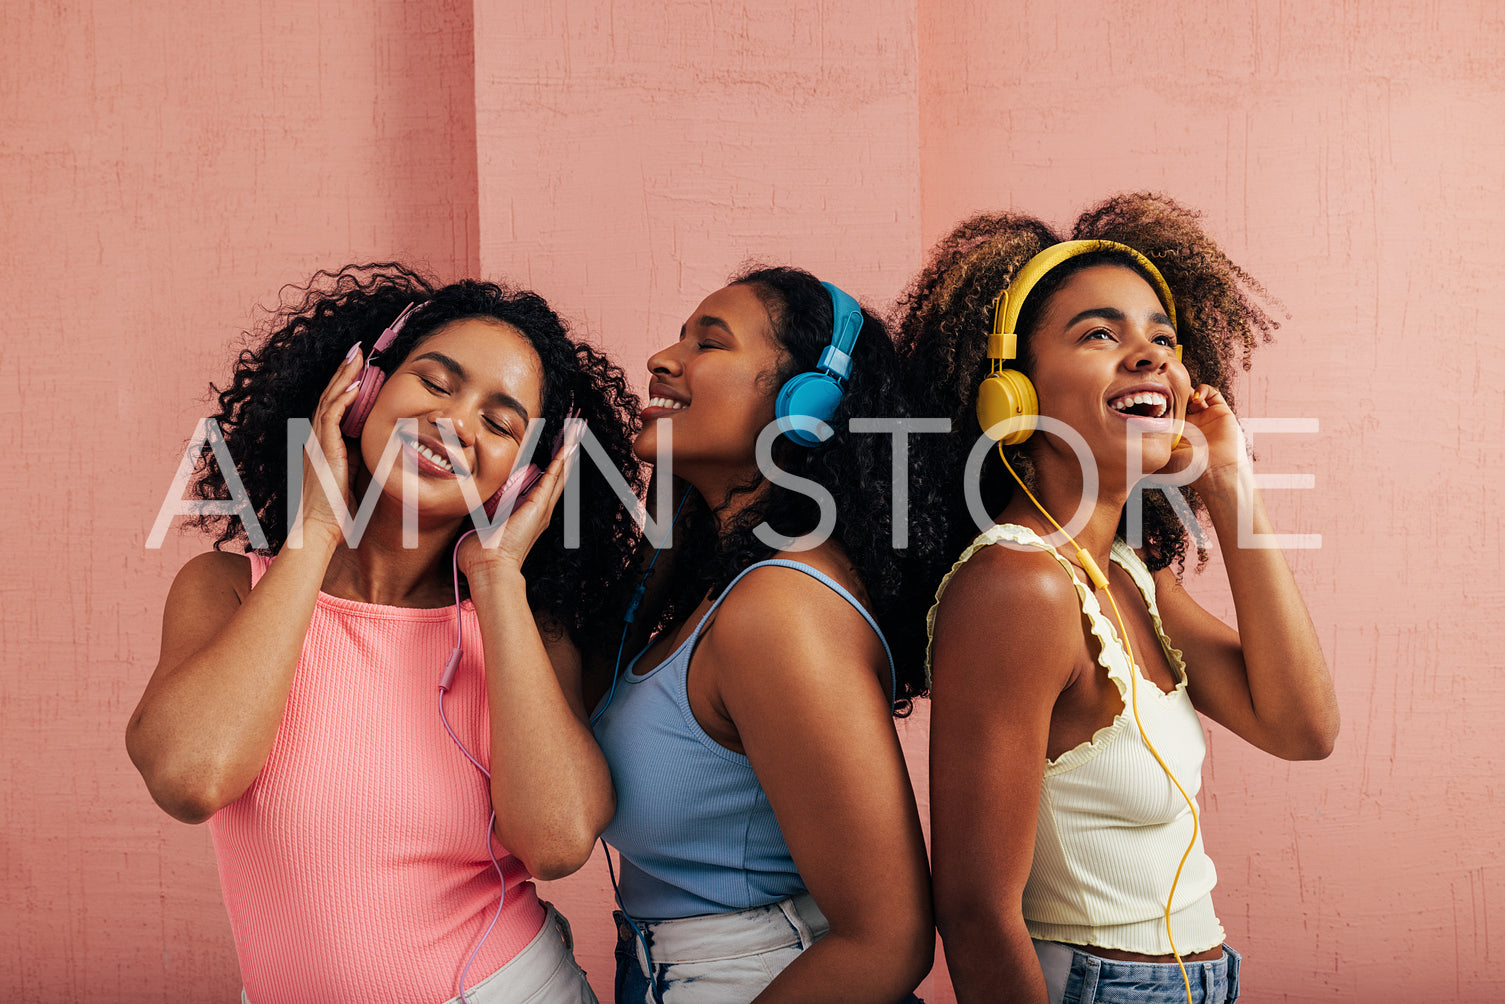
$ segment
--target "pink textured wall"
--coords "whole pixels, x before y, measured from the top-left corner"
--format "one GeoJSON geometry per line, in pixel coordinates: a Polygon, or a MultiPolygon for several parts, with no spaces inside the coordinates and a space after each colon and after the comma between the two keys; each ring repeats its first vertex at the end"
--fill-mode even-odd
{"type": "MultiPolygon", "coordinates": [[[[1322,549],[1290,554],[1335,674],[1345,725],[1333,758],[1321,764],[1280,764],[1214,728],[1207,777],[1207,844],[1219,867],[1218,905],[1232,942],[1245,952],[1250,1001],[1481,1002],[1501,1000],[1505,878],[1497,850],[1505,828],[1505,798],[1496,739],[1505,697],[1500,487],[1504,478],[1505,361],[1490,326],[1504,249],[1505,16],[1493,3],[1263,3],[1222,6],[1101,1],[997,3],[920,4],[922,229],[927,242],[975,208],[1014,207],[1065,225],[1085,206],[1116,190],[1159,189],[1201,209],[1224,246],[1285,302],[1292,318],[1257,358],[1240,405],[1245,416],[1318,418],[1317,434],[1256,437],[1264,471],[1315,474],[1315,489],[1268,493],[1278,530],[1323,534],[1322,549]]],[[[1226,591],[1192,581],[1187,585],[1227,611],[1226,591]]]]}
{"type": "MultiPolygon", "coordinates": [[[[153,807],[123,752],[122,728],[155,658],[162,596],[194,537],[148,552],[142,544],[210,380],[220,378],[252,304],[317,267],[365,257],[423,259],[442,275],[501,275],[539,288],[634,373],[706,292],[747,256],[800,263],[880,305],[894,297],[933,239],[970,210],[1013,205],[1061,222],[1109,191],[1154,187],[1207,210],[1209,227],[1289,308],[1292,320],[1259,356],[1241,401],[1249,416],[1318,418],[1319,433],[1259,439],[1265,470],[1316,475],[1315,490],[1270,493],[1280,529],[1323,534],[1323,548],[1292,555],[1337,676],[1346,729],[1330,762],[1285,766],[1213,733],[1207,818],[1225,925],[1248,958],[1248,1001],[1498,1000],[1505,875],[1493,852],[1505,828],[1505,795],[1488,738],[1504,708],[1500,585],[1505,364],[1487,337],[1505,210],[1505,17],[1486,1],[1238,5],[957,0],[634,4],[596,0],[406,4],[395,0],[256,4],[11,7],[0,41],[0,283],[8,310],[0,366],[7,448],[0,690],[0,1000],[232,1000],[239,983],[206,831],[173,822],[153,807]]],[[[546,890],[575,920],[582,960],[609,993],[611,936],[604,868],[599,862],[546,890]]],[[[926,774],[924,710],[903,728],[915,776],[926,774]]],[[[922,994],[951,1000],[940,962],[922,994]]],[[[1225,591],[1201,587],[1224,610],[1225,591]]]]}
{"type": "Polygon", "coordinates": [[[575,310],[590,334],[604,340],[645,387],[647,355],[672,337],[693,307],[748,257],[801,265],[881,305],[919,264],[918,74],[913,4],[902,0],[836,0],[814,8],[797,0],[621,4],[606,0],[546,0],[523,9],[503,0],[476,3],[477,148],[480,167],[481,265],[486,272],[509,274],[575,310]]]}
{"type": "Polygon", "coordinates": [[[0,870],[0,1001],[229,1001],[240,984],[206,830],[176,823],[152,805],[123,748],[123,726],[156,659],[163,598],[177,567],[204,542],[172,537],[160,552],[143,544],[212,380],[224,380],[237,334],[281,284],[346,260],[399,257],[425,259],[444,276],[467,274],[477,267],[471,20],[468,4],[436,4],[421,13],[396,0],[313,3],[6,5],[0,39],[0,274],[4,311],[0,372],[0,435],[5,445],[0,759],[0,870]]]}

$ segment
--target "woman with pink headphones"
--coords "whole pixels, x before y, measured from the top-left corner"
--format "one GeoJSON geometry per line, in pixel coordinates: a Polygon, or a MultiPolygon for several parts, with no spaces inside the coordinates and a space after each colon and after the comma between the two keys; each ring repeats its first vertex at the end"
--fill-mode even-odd
{"type": "Polygon", "coordinates": [[[950,482],[951,558],[929,572],[938,598],[930,614],[932,855],[937,918],[959,1002],[1228,1002],[1238,997],[1238,954],[1226,946],[1212,897],[1216,871],[1202,847],[1196,801],[1205,746],[1200,713],[1273,755],[1295,760],[1328,756],[1340,723],[1332,683],[1305,604],[1271,535],[1232,407],[1234,366],[1275,325],[1253,299],[1263,292],[1202,230],[1194,214],[1161,197],[1126,194],[1084,213],[1067,241],[1036,219],[1016,214],[975,215],[942,239],[904,299],[901,345],[921,413],[951,419],[949,437],[923,437],[915,449],[918,470],[950,482]],[[1180,581],[1191,538],[1205,562],[1205,541],[1195,513],[1211,523],[1228,576],[1239,627],[1228,627],[1193,600],[1180,581]]]}
{"type": "Polygon", "coordinates": [[[217,548],[187,563],[167,596],[160,660],[128,726],[127,746],[155,801],[177,819],[210,823],[247,999],[252,1004],[311,1001],[592,1003],[595,999],[571,953],[569,927],[535,892],[530,877],[557,878],[579,868],[615,809],[610,774],[588,726],[581,691],[581,658],[614,641],[597,614],[611,603],[637,537],[627,512],[594,465],[577,466],[583,547],[571,546],[557,502],[585,428],[636,489],[642,482],[629,446],[636,403],[617,367],[569,334],[559,317],[536,294],[472,280],[444,286],[397,264],[321,272],[241,355],[216,417],[233,469],[206,448],[195,487],[200,499],[250,498],[237,516],[203,515],[217,548]],[[474,513],[487,530],[467,534],[474,513]]]}

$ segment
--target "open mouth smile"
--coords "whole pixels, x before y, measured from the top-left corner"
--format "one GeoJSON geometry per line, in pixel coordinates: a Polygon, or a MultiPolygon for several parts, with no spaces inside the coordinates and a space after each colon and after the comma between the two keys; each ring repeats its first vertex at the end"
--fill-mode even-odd
{"type": "Polygon", "coordinates": [[[1135,391],[1120,396],[1108,402],[1109,409],[1133,417],[1155,419],[1167,417],[1170,409],[1170,399],[1163,393],[1156,391],[1135,391]]]}
{"type": "Polygon", "coordinates": [[[412,451],[419,460],[419,472],[449,476],[469,476],[469,471],[462,469],[457,471],[455,465],[443,450],[437,449],[422,441],[405,436],[401,438],[404,447],[412,451]]]}
{"type": "Polygon", "coordinates": [[[651,397],[647,406],[649,408],[660,408],[672,411],[680,410],[686,407],[686,403],[665,397],[651,397]]]}

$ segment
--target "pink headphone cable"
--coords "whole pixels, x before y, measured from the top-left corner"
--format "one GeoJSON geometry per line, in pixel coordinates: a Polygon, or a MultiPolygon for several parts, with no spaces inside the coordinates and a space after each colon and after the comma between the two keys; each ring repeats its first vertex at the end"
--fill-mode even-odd
{"type": "MultiPolygon", "coordinates": [[[[457,540],[452,558],[452,564],[456,609],[456,644],[448,659],[439,684],[438,707],[440,718],[446,731],[463,754],[490,783],[490,772],[469,752],[448,723],[444,710],[444,697],[451,685],[463,652],[463,633],[458,582],[458,548],[464,539],[477,531],[471,528],[457,540]]],[[[492,809],[486,831],[486,842],[488,854],[497,873],[501,887],[501,893],[496,910],[484,933],[467,960],[460,976],[460,999],[465,1004],[469,1004],[465,991],[466,977],[481,948],[499,920],[506,898],[505,875],[494,851],[492,838],[497,813],[492,809]]]]}

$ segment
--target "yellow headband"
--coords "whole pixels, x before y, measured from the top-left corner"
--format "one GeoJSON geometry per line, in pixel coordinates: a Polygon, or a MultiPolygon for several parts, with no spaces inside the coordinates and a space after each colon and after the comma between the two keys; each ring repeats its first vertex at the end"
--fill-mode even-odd
{"type": "MultiPolygon", "coordinates": [[[[1128,255],[1147,272],[1170,318],[1173,327],[1177,326],[1175,303],[1168,284],[1156,266],[1141,252],[1124,244],[1109,240],[1090,239],[1067,241],[1049,247],[1033,257],[1023,266],[1007,288],[999,293],[995,306],[993,326],[988,342],[988,354],[993,372],[1001,369],[1002,363],[1017,358],[1017,322],[1023,305],[1031,290],[1051,271],[1071,258],[1098,251],[1117,251],[1128,255]]],[[[1182,356],[1179,343],[1176,348],[1177,357],[1182,356]]]]}

